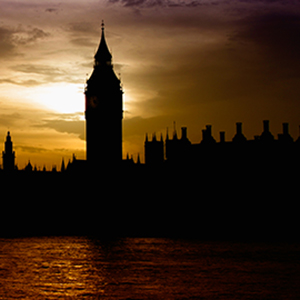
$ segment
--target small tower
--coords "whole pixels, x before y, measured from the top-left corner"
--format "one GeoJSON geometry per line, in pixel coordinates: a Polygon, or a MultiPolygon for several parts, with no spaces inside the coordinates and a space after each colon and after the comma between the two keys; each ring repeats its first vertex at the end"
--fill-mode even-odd
{"type": "Polygon", "coordinates": [[[153,133],[152,140],[153,141],[148,141],[148,136],[146,133],[145,145],[144,143],[145,151],[145,163],[148,165],[161,165],[164,161],[164,145],[162,135],[160,141],[158,141],[156,137],[156,133],[153,133]]]}
{"type": "Polygon", "coordinates": [[[3,154],[2,159],[3,157],[3,165],[4,171],[13,171],[15,167],[15,153],[13,150],[13,144],[11,140],[10,132],[8,131],[5,143],[5,149],[2,154],[3,154]]]}
{"type": "Polygon", "coordinates": [[[88,80],[85,92],[86,102],[86,108],[85,112],[86,122],[86,137],[87,157],[88,165],[97,168],[112,166],[120,166],[122,159],[122,123],[123,113],[122,90],[121,83],[114,72],[112,62],[112,57],[107,46],[104,33],[104,25],[102,21],[102,31],[100,43],[97,51],[94,57],[94,69],[92,74],[88,80]]]}
{"type": "Polygon", "coordinates": [[[232,140],[235,143],[245,143],[247,140],[243,133],[242,132],[242,124],[241,122],[237,122],[236,125],[236,133],[232,140]]]}
{"type": "Polygon", "coordinates": [[[61,171],[61,172],[65,172],[66,169],[65,168],[64,158],[62,158],[61,171]]]}
{"type": "Polygon", "coordinates": [[[265,143],[270,143],[274,141],[274,137],[271,133],[269,129],[269,120],[264,120],[263,123],[263,131],[260,137],[260,140],[265,143]]]}

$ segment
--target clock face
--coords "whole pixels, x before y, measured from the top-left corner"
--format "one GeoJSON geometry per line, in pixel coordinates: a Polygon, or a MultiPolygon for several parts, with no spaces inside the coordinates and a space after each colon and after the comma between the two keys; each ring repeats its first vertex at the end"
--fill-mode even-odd
{"type": "Polygon", "coordinates": [[[99,100],[97,96],[86,96],[86,108],[96,108],[99,104],[99,100]]]}

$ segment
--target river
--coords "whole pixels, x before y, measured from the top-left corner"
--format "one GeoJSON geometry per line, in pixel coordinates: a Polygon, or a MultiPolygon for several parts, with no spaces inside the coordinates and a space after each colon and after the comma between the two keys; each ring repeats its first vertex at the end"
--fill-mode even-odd
{"type": "Polygon", "coordinates": [[[205,241],[182,239],[150,238],[127,238],[104,240],[85,237],[32,237],[28,238],[8,238],[0,239],[0,299],[231,299],[299,299],[300,291],[300,243],[229,242],[205,241]]]}

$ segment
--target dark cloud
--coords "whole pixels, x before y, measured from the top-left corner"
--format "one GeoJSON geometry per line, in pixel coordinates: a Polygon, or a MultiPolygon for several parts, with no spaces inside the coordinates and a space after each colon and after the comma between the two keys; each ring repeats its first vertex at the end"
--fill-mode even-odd
{"type": "Polygon", "coordinates": [[[37,147],[22,145],[19,144],[14,146],[16,150],[21,150],[22,152],[37,153],[41,153],[49,151],[48,149],[40,147],[37,147]]]}
{"type": "Polygon", "coordinates": [[[289,5],[295,5],[299,4],[300,1],[298,0],[240,0],[237,2],[243,3],[247,3],[252,5],[259,4],[276,4],[278,3],[286,6],[289,5]]]}
{"type": "Polygon", "coordinates": [[[260,14],[247,17],[239,21],[238,24],[237,30],[231,37],[231,41],[238,43],[245,49],[247,48],[250,55],[251,55],[251,51],[254,51],[261,64],[261,69],[266,68],[265,70],[272,78],[272,75],[279,74],[286,77],[293,76],[299,76],[300,68],[300,38],[300,15],[284,12],[275,12],[277,13],[260,14]]]}
{"type": "Polygon", "coordinates": [[[77,38],[73,38],[69,41],[72,43],[77,46],[84,47],[88,47],[89,49],[95,47],[95,43],[93,39],[85,37],[75,37],[77,38]]]}
{"type": "Polygon", "coordinates": [[[0,125],[4,126],[9,127],[13,125],[21,119],[23,119],[23,116],[19,113],[14,113],[10,114],[0,114],[0,125]]]}
{"type": "Polygon", "coordinates": [[[15,71],[16,71],[24,73],[35,74],[44,75],[59,76],[64,75],[65,72],[63,70],[45,65],[25,64],[22,64],[11,67],[15,71]]]}
{"type": "Polygon", "coordinates": [[[0,59],[6,58],[10,56],[14,55],[15,49],[15,44],[13,40],[13,36],[14,32],[15,31],[10,28],[4,27],[0,27],[0,59]]]}
{"type": "Polygon", "coordinates": [[[30,28],[32,27],[25,28],[20,25],[15,28],[7,26],[0,26],[0,59],[5,59],[9,57],[18,55],[19,54],[17,50],[20,45],[30,44],[34,43],[39,40],[48,37],[50,34],[38,28],[30,28]]]}
{"type": "Polygon", "coordinates": [[[70,35],[70,42],[77,46],[83,47],[87,47],[92,48],[96,47],[96,43],[98,42],[97,37],[100,38],[100,32],[99,23],[87,22],[75,22],[68,24],[65,29],[70,35]]]}
{"type": "MultiPolygon", "coordinates": [[[[197,0],[180,1],[172,0],[109,0],[109,2],[114,4],[119,3],[123,6],[126,7],[142,8],[161,7],[172,7],[176,8],[176,7],[180,8],[185,7],[194,7],[202,5],[206,5],[208,3],[203,3],[203,1],[197,0]]],[[[216,1],[212,3],[217,5],[218,1],[217,1],[216,1]]]]}
{"type": "Polygon", "coordinates": [[[98,22],[97,24],[93,22],[73,22],[69,24],[66,29],[70,32],[75,35],[81,34],[88,35],[99,35],[99,26],[98,22]]]}
{"type": "Polygon", "coordinates": [[[27,27],[29,28],[24,28],[23,26],[19,26],[16,30],[15,28],[12,38],[13,42],[18,45],[23,45],[33,43],[40,39],[43,39],[50,36],[50,34],[46,32],[41,29],[37,28],[33,28],[27,27]]]}
{"type": "Polygon", "coordinates": [[[54,8],[49,8],[45,9],[45,12],[52,13],[57,13],[58,11],[58,9],[54,8]]]}
{"type": "MultiPolygon", "coordinates": [[[[39,79],[25,79],[19,80],[21,79],[7,78],[0,78],[0,84],[7,83],[17,85],[30,87],[39,85],[46,84],[53,82],[66,82],[75,83],[79,81],[75,77],[75,73],[74,68],[72,71],[65,68],[63,69],[46,65],[28,64],[21,64],[10,67],[10,69],[16,72],[24,73],[23,79],[26,76],[33,76],[39,79]]],[[[81,79],[79,82],[82,83],[81,79]]]]}
{"type": "MultiPolygon", "coordinates": [[[[68,76],[68,75],[65,70],[58,68],[45,65],[27,64],[22,64],[11,67],[11,68],[15,71],[27,74],[39,75],[43,75],[42,76],[39,82],[36,82],[36,84],[40,84],[52,82],[58,82],[65,81],[68,76]]],[[[25,84],[23,85],[26,85],[26,81],[25,84]]],[[[34,84],[34,82],[31,83],[34,84]]]]}
{"type": "Polygon", "coordinates": [[[54,119],[43,120],[43,124],[35,125],[34,126],[34,127],[43,128],[48,128],[56,130],[58,132],[66,133],[71,134],[77,134],[80,139],[84,140],[84,121],[78,119],[78,114],[61,114],[59,115],[55,115],[58,116],[54,119]]]}
{"type": "Polygon", "coordinates": [[[28,80],[16,80],[8,78],[4,78],[0,79],[0,84],[7,83],[15,85],[30,87],[37,86],[43,84],[44,84],[44,82],[30,79],[28,80]]]}

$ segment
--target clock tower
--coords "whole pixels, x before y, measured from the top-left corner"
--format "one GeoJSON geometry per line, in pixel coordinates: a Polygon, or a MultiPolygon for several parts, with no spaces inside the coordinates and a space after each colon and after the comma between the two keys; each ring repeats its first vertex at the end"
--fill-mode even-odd
{"type": "Polygon", "coordinates": [[[86,133],[87,161],[89,166],[97,168],[108,167],[116,167],[120,165],[122,160],[122,121],[123,115],[122,90],[121,83],[114,72],[112,62],[112,57],[105,40],[104,29],[104,25],[102,21],[102,31],[100,44],[94,58],[94,70],[87,82],[85,93],[86,101],[86,108],[85,112],[86,122],[86,133]]]}

